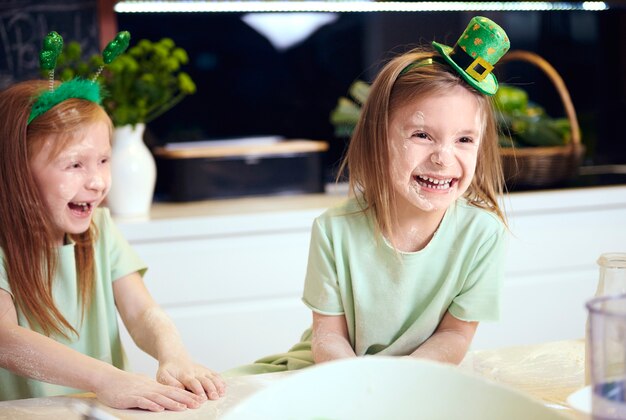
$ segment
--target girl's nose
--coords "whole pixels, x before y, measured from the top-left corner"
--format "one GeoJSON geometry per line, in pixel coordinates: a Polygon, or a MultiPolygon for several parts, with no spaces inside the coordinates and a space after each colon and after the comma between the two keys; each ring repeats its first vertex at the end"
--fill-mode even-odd
{"type": "Polygon", "coordinates": [[[449,147],[440,147],[432,153],[431,158],[431,162],[439,166],[446,167],[450,167],[453,163],[453,150],[449,147]]]}
{"type": "Polygon", "coordinates": [[[103,190],[106,186],[105,180],[101,174],[97,173],[92,176],[89,180],[87,184],[87,188],[91,190],[94,190],[99,191],[103,190]]]}

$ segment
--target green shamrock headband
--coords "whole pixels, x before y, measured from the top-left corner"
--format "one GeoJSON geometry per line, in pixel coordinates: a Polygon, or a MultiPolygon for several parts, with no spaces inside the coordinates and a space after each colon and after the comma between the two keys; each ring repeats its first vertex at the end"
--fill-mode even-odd
{"type": "MultiPolygon", "coordinates": [[[[43,39],[43,46],[40,55],[40,65],[43,70],[48,70],[50,85],[48,90],[41,93],[36,99],[32,107],[28,121],[28,125],[36,118],[60,103],[71,98],[84,99],[99,104],[101,103],[100,85],[96,80],[103,69],[102,65],[91,80],[76,78],[60,84],[55,90],[54,85],[54,71],[58,57],[62,53],[63,40],[59,33],[52,31],[43,39]]],[[[107,45],[102,54],[104,64],[109,64],[113,61],[128,48],[130,40],[130,32],[122,31],[107,45]]]]}

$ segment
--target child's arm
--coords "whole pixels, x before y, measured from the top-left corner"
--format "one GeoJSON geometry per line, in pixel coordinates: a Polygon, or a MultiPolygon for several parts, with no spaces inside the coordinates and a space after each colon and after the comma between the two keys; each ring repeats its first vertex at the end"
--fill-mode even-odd
{"type": "Polygon", "coordinates": [[[435,332],[421,345],[410,355],[413,357],[424,358],[448,363],[459,364],[463,359],[470,345],[478,325],[478,322],[468,322],[457,319],[447,311],[435,332]]]}
{"type": "Polygon", "coordinates": [[[225,385],[219,374],[193,362],[183,345],[182,341],[174,324],[161,308],[154,301],[145,287],[141,276],[137,273],[132,273],[113,282],[113,289],[117,308],[130,334],[137,345],[143,350],[158,360],[159,364],[157,379],[161,383],[189,390],[203,398],[217,399],[225,393],[225,385]]]}
{"type": "Polygon", "coordinates": [[[312,340],[312,354],[315,364],[342,358],[357,357],[349,341],[348,331],[345,317],[344,315],[332,316],[324,315],[314,312],[313,313],[312,340]]]}
{"type": "Polygon", "coordinates": [[[0,367],[7,369],[19,375],[38,380],[93,392],[105,404],[115,408],[132,408],[136,407],[153,411],[172,410],[182,410],[188,407],[199,407],[198,396],[176,388],[160,384],[148,378],[122,371],[109,364],[87,356],[61,344],[43,335],[18,325],[16,310],[11,297],[6,291],[0,289],[0,367]]]}

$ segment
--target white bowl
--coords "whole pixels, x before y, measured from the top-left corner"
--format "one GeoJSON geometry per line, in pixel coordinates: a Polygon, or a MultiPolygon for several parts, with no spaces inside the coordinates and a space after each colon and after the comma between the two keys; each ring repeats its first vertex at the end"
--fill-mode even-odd
{"type": "Polygon", "coordinates": [[[259,391],[225,413],[222,420],[244,420],[267,419],[277,420],[296,419],[371,420],[390,419],[398,420],[407,419],[447,420],[452,419],[477,420],[548,420],[567,419],[564,415],[519,392],[476,376],[465,373],[456,367],[423,360],[383,357],[366,357],[331,362],[304,369],[259,391]]]}

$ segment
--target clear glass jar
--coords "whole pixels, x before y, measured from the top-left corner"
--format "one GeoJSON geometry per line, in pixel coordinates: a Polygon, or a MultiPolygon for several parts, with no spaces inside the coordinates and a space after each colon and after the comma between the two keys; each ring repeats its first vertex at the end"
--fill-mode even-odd
{"type": "MultiPolygon", "coordinates": [[[[626,294],[626,253],[602,253],[597,261],[599,268],[599,278],[595,295],[597,297],[602,296],[626,294]]],[[[589,323],[587,321],[585,343],[585,384],[588,385],[590,381],[589,341],[589,323]]]]}
{"type": "Polygon", "coordinates": [[[626,253],[604,253],[599,258],[597,262],[599,266],[600,272],[598,284],[596,292],[596,296],[613,295],[622,294],[626,293],[626,253]]]}

